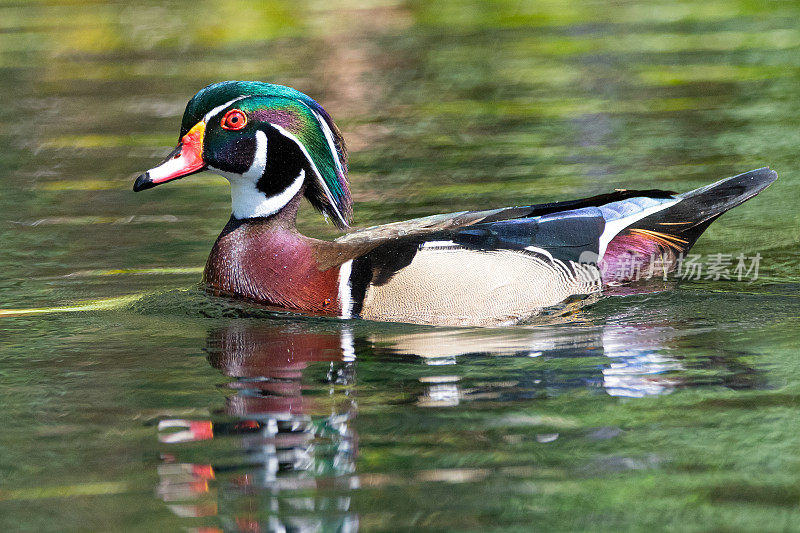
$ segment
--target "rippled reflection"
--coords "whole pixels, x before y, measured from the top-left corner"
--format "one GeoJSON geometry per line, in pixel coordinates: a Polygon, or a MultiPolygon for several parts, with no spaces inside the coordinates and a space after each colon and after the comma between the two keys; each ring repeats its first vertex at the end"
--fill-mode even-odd
{"type": "Polygon", "coordinates": [[[424,390],[419,396],[417,405],[431,407],[454,406],[466,401],[510,402],[552,396],[578,387],[616,397],[638,398],[671,393],[677,388],[719,383],[734,388],[754,388],[763,382],[763,374],[731,356],[693,358],[687,363],[683,354],[690,343],[685,339],[687,331],[668,324],[623,324],[614,316],[602,325],[576,325],[496,331],[481,330],[426,331],[411,333],[370,335],[371,342],[382,347],[377,350],[388,357],[414,356],[436,371],[419,378],[424,390]],[[491,363],[495,370],[507,366],[506,371],[481,380],[469,373],[495,357],[499,359],[491,363]],[[529,364],[517,363],[521,358],[538,360],[529,364]],[[717,372],[712,380],[704,373],[710,370],[717,372]]]}
{"type": "Polygon", "coordinates": [[[159,469],[160,483],[157,492],[175,514],[187,517],[218,515],[219,524],[226,530],[247,531],[354,531],[359,521],[349,510],[350,500],[347,494],[358,483],[354,476],[357,438],[351,426],[357,408],[353,390],[355,378],[352,338],[349,331],[315,333],[278,326],[264,328],[240,320],[223,329],[210,332],[207,343],[208,359],[214,367],[236,380],[227,385],[234,393],[228,398],[223,412],[211,420],[164,419],[159,422],[159,440],[165,444],[194,443],[209,441],[220,442],[225,452],[212,454],[218,461],[212,464],[185,463],[183,454],[190,455],[190,448],[165,449],[159,469]],[[314,363],[328,363],[325,375],[312,380],[303,372],[314,363]]]}
{"type": "Polygon", "coordinates": [[[387,352],[420,356],[427,365],[441,367],[442,372],[420,378],[426,390],[419,398],[419,405],[436,407],[457,405],[460,401],[481,400],[507,401],[524,399],[554,393],[559,390],[581,387],[600,390],[611,396],[640,397],[669,393],[681,382],[676,373],[684,367],[670,352],[671,329],[607,325],[584,327],[578,335],[571,329],[568,334],[561,328],[531,329],[495,335],[472,331],[430,332],[372,337],[374,341],[386,346],[387,352]],[[447,372],[448,365],[457,365],[460,359],[476,358],[482,354],[549,359],[583,358],[597,362],[558,372],[545,363],[528,365],[502,379],[463,386],[461,377],[447,372]]]}
{"type": "MultiPolygon", "coordinates": [[[[207,340],[208,362],[233,380],[223,386],[230,391],[223,408],[218,409],[211,418],[161,418],[158,439],[163,445],[157,493],[175,515],[187,518],[213,520],[226,531],[352,531],[358,528],[360,511],[351,506],[353,494],[361,487],[403,482],[371,473],[360,476],[357,468],[356,401],[356,359],[398,380],[395,386],[386,379],[390,403],[408,403],[422,409],[450,409],[476,402],[503,406],[552,398],[577,389],[609,397],[639,398],[672,393],[678,388],[713,384],[705,377],[710,369],[723,376],[750,376],[746,379],[729,378],[727,385],[742,388],[759,386],[758,373],[732,357],[686,358],[686,332],[668,323],[627,325],[623,317],[612,317],[603,324],[576,324],[526,328],[450,330],[326,322],[313,328],[301,322],[278,324],[235,319],[226,328],[210,330],[207,340]]],[[[415,473],[426,482],[472,482],[474,477],[451,474],[475,469],[434,469],[415,473]]],[[[537,423],[538,417],[500,415],[486,427],[537,423]]],[[[620,428],[600,428],[586,432],[582,438],[595,442],[619,436],[620,428]]],[[[558,431],[535,432],[537,444],[557,446],[562,436],[558,431]]],[[[595,472],[600,467],[594,462],[581,467],[595,472]]],[[[507,442],[519,446],[513,435],[506,435],[507,442]]]]}

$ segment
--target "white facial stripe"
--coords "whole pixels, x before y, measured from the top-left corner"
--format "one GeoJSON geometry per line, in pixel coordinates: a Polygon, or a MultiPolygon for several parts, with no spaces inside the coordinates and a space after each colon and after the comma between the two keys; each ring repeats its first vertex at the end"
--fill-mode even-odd
{"type": "Polygon", "coordinates": [[[351,286],[350,279],[352,268],[352,260],[349,260],[341,265],[339,271],[339,298],[341,305],[341,313],[340,318],[347,319],[352,318],[353,301],[351,294],[352,287],[351,286]]]}
{"type": "Polygon", "coordinates": [[[204,117],[203,121],[207,124],[209,123],[209,119],[213,117],[227,107],[236,102],[247,97],[246,95],[244,96],[240,96],[214,108],[207,113],[204,117]]]}
{"type": "Polygon", "coordinates": [[[304,102],[300,101],[301,104],[311,111],[319,123],[328,144],[331,152],[334,157],[335,164],[338,170],[342,173],[344,173],[335,143],[332,131],[323,117],[316,111],[304,102]]]}
{"type": "Polygon", "coordinates": [[[336,203],[329,188],[320,173],[313,160],[310,156],[302,142],[301,142],[292,134],[277,124],[270,124],[283,135],[297,144],[305,156],[316,176],[317,180],[321,185],[337,217],[342,223],[346,223],[344,218],[337,208],[336,203]]]}
{"type": "Polygon", "coordinates": [[[255,184],[264,174],[266,166],[268,144],[268,140],[265,132],[258,130],[256,132],[256,147],[253,161],[250,167],[241,177],[252,180],[255,184]]]}
{"type": "Polygon", "coordinates": [[[332,131],[322,116],[312,109],[312,112],[315,116],[320,124],[322,130],[327,141],[335,162],[337,169],[342,173],[344,173],[335,144],[332,131]]]}

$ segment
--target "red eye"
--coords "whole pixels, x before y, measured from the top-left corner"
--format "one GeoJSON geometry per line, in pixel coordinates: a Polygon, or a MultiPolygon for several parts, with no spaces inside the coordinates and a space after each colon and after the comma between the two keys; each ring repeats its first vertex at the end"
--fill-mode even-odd
{"type": "Polygon", "coordinates": [[[228,130],[239,130],[245,127],[247,120],[246,114],[238,109],[234,109],[227,112],[221,120],[221,128],[228,130]]]}

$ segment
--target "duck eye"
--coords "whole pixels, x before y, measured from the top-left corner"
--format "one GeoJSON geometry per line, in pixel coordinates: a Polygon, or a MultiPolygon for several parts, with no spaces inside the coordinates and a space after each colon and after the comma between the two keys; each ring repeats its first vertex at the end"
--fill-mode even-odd
{"type": "Polygon", "coordinates": [[[245,127],[247,120],[245,113],[238,109],[234,109],[227,112],[221,120],[221,128],[228,130],[239,130],[245,127]]]}

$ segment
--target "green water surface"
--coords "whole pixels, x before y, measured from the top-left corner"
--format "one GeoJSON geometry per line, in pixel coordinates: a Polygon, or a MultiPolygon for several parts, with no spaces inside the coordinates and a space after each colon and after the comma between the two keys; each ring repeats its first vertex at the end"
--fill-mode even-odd
{"type": "MultiPolygon", "coordinates": [[[[756,531],[800,531],[800,190],[800,3],[773,1],[368,1],[1,1],[0,6],[0,512],[1,531],[756,531]],[[716,221],[693,249],[697,253],[760,256],[758,279],[696,279],[643,284],[566,317],[501,329],[453,329],[313,318],[263,311],[205,295],[197,285],[210,246],[231,212],[227,183],[205,174],[135,195],[130,189],[135,175],[152,166],[175,145],[184,104],[204,84],[227,79],[256,79],[294,86],[320,101],[336,120],[347,139],[358,227],[436,213],[575,198],[623,188],[661,188],[682,191],[768,164],[781,178],[763,194],[716,221]]],[[[298,223],[306,234],[332,238],[337,232],[307,206],[298,223]]]]}

